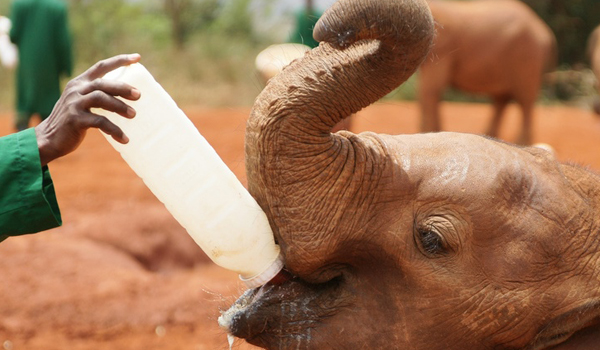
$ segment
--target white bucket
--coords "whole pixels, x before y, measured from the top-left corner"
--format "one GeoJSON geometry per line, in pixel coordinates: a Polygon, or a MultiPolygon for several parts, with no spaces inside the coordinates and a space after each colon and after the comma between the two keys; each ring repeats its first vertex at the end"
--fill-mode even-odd
{"type": "Polygon", "coordinates": [[[9,33],[11,28],[11,22],[8,18],[0,16],[0,61],[4,67],[10,69],[14,69],[18,63],[18,50],[16,46],[10,41],[9,33]]]}

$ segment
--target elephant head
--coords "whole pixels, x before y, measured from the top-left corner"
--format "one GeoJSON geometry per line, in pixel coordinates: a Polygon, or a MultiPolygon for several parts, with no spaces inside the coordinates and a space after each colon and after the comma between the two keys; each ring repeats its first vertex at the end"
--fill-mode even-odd
{"type": "Polygon", "coordinates": [[[337,122],[384,96],[412,74],[429,51],[433,34],[433,21],[425,0],[341,0],[325,13],[314,30],[320,46],[298,59],[273,78],[257,99],[247,126],[246,155],[249,190],[266,212],[292,278],[284,282],[247,291],[219,320],[229,333],[268,349],[414,349],[418,350],[543,349],[566,340],[574,333],[598,322],[600,311],[600,229],[597,218],[600,192],[600,180],[595,174],[573,165],[560,164],[545,150],[518,147],[476,135],[448,133],[391,136],[372,133],[329,132],[337,122]]]}

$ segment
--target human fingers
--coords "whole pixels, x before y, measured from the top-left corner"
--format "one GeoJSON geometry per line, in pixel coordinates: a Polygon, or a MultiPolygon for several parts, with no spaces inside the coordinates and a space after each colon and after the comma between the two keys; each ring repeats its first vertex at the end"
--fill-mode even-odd
{"type": "Polygon", "coordinates": [[[125,144],[129,142],[129,138],[125,134],[118,126],[109,121],[106,117],[98,115],[94,113],[90,112],[85,112],[80,116],[79,121],[80,124],[83,129],[96,128],[111,136],[114,140],[120,143],[125,144]]]}
{"type": "Polygon", "coordinates": [[[129,118],[133,118],[136,114],[135,110],[124,102],[105,92],[101,90],[95,90],[81,97],[81,105],[84,110],[89,110],[92,108],[100,108],[112,112],[116,113],[124,117],[129,118]]]}
{"type": "Polygon", "coordinates": [[[99,78],[103,76],[107,73],[113,70],[122,66],[126,66],[138,62],[142,57],[138,54],[122,54],[106,59],[102,60],[96,63],[84,73],[88,78],[89,80],[93,80],[99,78]]]}
{"type": "Polygon", "coordinates": [[[132,100],[138,100],[141,94],[139,90],[123,82],[118,81],[108,80],[98,78],[86,84],[81,87],[80,92],[83,96],[97,90],[102,91],[110,95],[115,96],[120,96],[127,99],[132,100]]]}

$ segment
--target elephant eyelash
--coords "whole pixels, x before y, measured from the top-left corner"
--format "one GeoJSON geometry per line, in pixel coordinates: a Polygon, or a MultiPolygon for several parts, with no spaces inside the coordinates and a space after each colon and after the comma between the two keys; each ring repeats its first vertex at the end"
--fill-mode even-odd
{"type": "Polygon", "coordinates": [[[447,251],[445,243],[441,235],[434,230],[430,228],[419,228],[416,233],[418,244],[424,254],[427,256],[433,257],[445,254],[447,251]]]}

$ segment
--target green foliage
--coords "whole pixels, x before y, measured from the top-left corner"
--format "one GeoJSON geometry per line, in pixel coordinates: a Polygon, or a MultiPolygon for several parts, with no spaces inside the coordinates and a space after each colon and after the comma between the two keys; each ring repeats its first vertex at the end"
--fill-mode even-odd
{"type": "Polygon", "coordinates": [[[163,50],[169,45],[169,37],[170,25],[167,17],[157,11],[150,11],[144,8],[141,3],[125,3],[121,0],[97,0],[95,1],[71,1],[70,12],[71,27],[73,34],[77,61],[87,65],[91,62],[119,53],[144,51],[148,48],[155,50],[163,50]]]}
{"type": "Polygon", "coordinates": [[[10,2],[8,1],[0,1],[0,16],[3,16],[8,17],[9,12],[10,8],[10,2]]]}
{"type": "Polygon", "coordinates": [[[383,99],[387,100],[414,101],[417,100],[417,93],[418,75],[414,73],[406,82],[397,88],[385,97],[383,99]]]}
{"type": "Polygon", "coordinates": [[[0,65],[0,112],[11,111],[13,107],[15,102],[14,93],[14,71],[5,69],[0,65]]]}
{"type": "Polygon", "coordinates": [[[195,31],[208,26],[217,18],[217,12],[220,7],[218,0],[163,0],[165,9],[170,18],[172,39],[175,45],[178,49],[182,49],[189,38],[195,31]]]}
{"type": "MultiPolygon", "coordinates": [[[[173,31],[174,17],[166,8],[168,0],[66,0],[69,5],[69,19],[74,41],[75,75],[79,74],[98,60],[118,54],[137,52],[142,55],[142,62],[180,105],[204,105],[208,106],[251,105],[262,87],[254,70],[254,58],[265,45],[258,45],[262,41],[253,31],[252,17],[248,10],[249,0],[173,0],[177,5],[179,25],[182,29],[182,46],[178,45],[173,31]]],[[[13,72],[0,67],[0,110],[7,111],[13,109],[14,89],[13,72]]],[[[9,1],[0,1],[0,11],[8,16],[9,1]]]]}
{"type": "MultiPolygon", "coordinates": [[[[66,0],[69,4],[70,24],[73,33],[76,65],[74,73],[78,74],[99,60],[120,53],[139,52],[143,56],[143,61],[179,104],[197,104],[211,106],[251,104],[262,86],[254,71],[254,59],[257,53],[269,43],[264,36],[273,34],[256,32],[250,5],[260,18],[266,18],[277,0],[66,0]]],[[[600,0],[524,0],[553,28],[558,40],[561,65],[566,67],[585,61],[585,47],[588,35],[596,25],[600,24],[600,0]]],[[[13,72],[0,68],[0,110],[12,109],[14,99],[13,72]]],[[[386,98],[391,99],[415,100],[418,81],[416,75],[386,98]]],[[[0,15],[8,15],[10,4],[9,0],[0,2],[0,15]]],[[[450,91],[445,97],[454,100],[473,99],[450,91]]]]}
{"type": "Polygon", "coordinates": [[[224,35],[238,37],[238,38],[255,39],[251,13],[248,11],[250,0],[233,0],[228,2],[221,10],[219,15],[212,28],[216,32],[224,35]]]}
{"type": "Polygon", "coordinates": [[[161,59],[148,65],[155,77],[172,96],[179,105],[226,106],[248,106],[252,104],[256,96],[262,88],[254,68],[254,59],[261,49],[247,40],[213,33],[209,31],[195,33],[191,38],[185,50],[172,54],[163,55],[161,59]]]}
{"type": "Polygon", "coordinates": [[[574,65],[578,63],[587,62],[586,53],[585,49],[589,35],[597,25],[600,25],[600,1],[596,0],[522,0],[532,7],[551,28],[555,34],[558,43],[559,59],[560,64],[574,65]]]}

